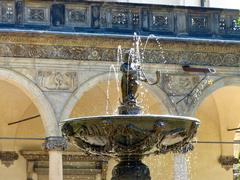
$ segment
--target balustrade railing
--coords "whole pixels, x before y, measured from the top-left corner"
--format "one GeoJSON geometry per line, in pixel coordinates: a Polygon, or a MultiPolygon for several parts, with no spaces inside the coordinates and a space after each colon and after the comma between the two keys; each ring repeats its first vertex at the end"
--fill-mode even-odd
{"type": "Polygon", "coordinates": [[[159,35],[189,37],[203,37],[219,39],[240,39],[240,26],[237,22],[239,15],[239,11],[235,10],[210,8],[169,6],[140,4],[118,3],[88,2],[66,0],[61,2],[55,3],[52,1],[38,1],[10,0],[2,0],[0,3],[0,29],[6,28],[19,29],[23,29],[70,32],[106,33],[125,34],[131,34],[134,32],[144,35],[154,34],[159,35]]]}

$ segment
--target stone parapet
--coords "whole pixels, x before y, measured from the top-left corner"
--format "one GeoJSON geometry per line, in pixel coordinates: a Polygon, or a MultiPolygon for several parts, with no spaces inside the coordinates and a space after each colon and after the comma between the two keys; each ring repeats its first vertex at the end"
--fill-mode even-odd
{"type": "Polygon", "coordinates": [[[148,35],[152,34],[177,37],[179,36],[188,37],[202,37],[218,39],[240,39],[240,27],[237,21],[239,14],[238,10],[194,7],[173,6],[146,4],[111,2],[75,1],[77,0],[59,1],[56,4],[55,1],[45,1],[5,0],[0,3],[0,7],[2,14],[0,18],[0,30],[5,28],[14,30],[46,31],[51,33],[62,32],[78,33],[80,32],[91,33],[98,33],[103,34],[108,33],[117,35],[130,34],[137,32],[143,35],[148,35]]]}

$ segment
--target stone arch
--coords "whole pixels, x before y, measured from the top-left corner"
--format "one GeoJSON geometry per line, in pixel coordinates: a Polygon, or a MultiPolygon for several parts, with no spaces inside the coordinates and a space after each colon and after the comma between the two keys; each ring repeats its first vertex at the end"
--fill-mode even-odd
{"type": "MultiPolygon", "coordinates": [[[[201,120],[200,124],[200,128],[198,130],[198,140],[201,141],[232,142],[237,141],[239,142],[239,132],[237,133],[228,131],[228,129],[239,127],[240,115],[237,109],[239,106],[239,101],[240,79],[237,77],[222,77],[217,80],[212,86],[210,86],[202,92],[202,95],[198,102],[198,106],[196,106],[194,110],[194,114],[201,120]]],[[[195,169],[197,168],[200,169],[202,174],[207,173],[210,178],[215,176],[215,174],[219,174],[223,179],[228,179],[232,174],[226,171],[227,167],[223,165],[221,161],[217,162],[216,159],[228,157],[228,158],[233,156],[238,157],[240,148],[239,144],[228,144],[228,145],[221,143],[214,144],[200,144],[195,146],[195,152],[201,159],[203,161],[208,162],[205,164],[201,164],[201,166],[195,165],[191,166],[195,169]],[[208,167],[215,166],[216,163],[219,163],[213,171],[209,172],[208,167]]],[[[200,175],[197,172],[194,178],[195,178],[200,175]]]]}
{"type": "Polygon", "coordinates": [[[215,81],[214,84],[205,89],[202,93],[200,97],[196,103],[191,109],[189,113],[192,116],[194,116],[195,113],[200,104],[201,104],[206,97],[215,91],[226,86],[232,85],[236,85],[240,86],[240,78],[238,77],[224,77],[222,78],[221,78],[215,81]]]}
{"type": "MultiPolygon", "coordinates": [[[[72,95],[68,100],[63,109],[63,112],[61,116],[61,120],[68,119],[75,105],[83,94],[91,88],[95,86],[98,82],[112,80],[116,78],[114,76],[110,76],[110,79],[108,73],[101,73],[89,79],[80,85],[76,91],[72,95]]],[[[167,96],[165,94],[160,88],[154,88],[147,85],[146,86],[150,91],[157,99],[166,110],[163,112],[167,114],[167,113],[171,112],[171,106],[167,96]]]]}
{"type": "Polygon", "coordinates": [[[37,85],[34,84],[31,80],[16,72],[8,69],[0,68],[0,80],[6,81],[9,83],[14,85],[25,93],[32,101],[36,106],[39,112],[40,113],[44,128],[46,137],[51,136],[59,136],[61,133],[58,126],[54,111],[51,105],[48,100],[44,94],[37,85]]]}
{"type": "MultiPolygon", "coordinates": [[[[213,85],[204,90],[200,98],[193,108],[191,112],[191,115],[195,115],[196,111],[200,105],[204,100],[206,97],[213,93],[217,90],[222,88],[225,87],[233,85],[236,86],[240,86],[240,78],[238,77],[225,77],[218,79],[213,85]]],[[[239,156],[240,150],[240,145],[238,144],[234,144],[233,147],[234,156],[237,157],[239,156]]],[[[234,135],[234,139],[231,140],[235,141],[239,142],[240,138],[240,130],[237,130],[234,135]]],[[[240,123],[239,121],[239,125],[240,127],[240,123]]]]}

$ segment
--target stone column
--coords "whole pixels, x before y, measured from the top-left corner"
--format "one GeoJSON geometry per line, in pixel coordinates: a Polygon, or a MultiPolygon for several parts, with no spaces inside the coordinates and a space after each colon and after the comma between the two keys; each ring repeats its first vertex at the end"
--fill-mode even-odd
{"type": "Polygon", "coordinates": [[[52,136],[46,138],[44,143],[43,144],[43,149],[49,152],[49,180],[63,180],[63,170],[62,155],[62,151],[66,150],[67,146],[67,144],[64,138],[60,136],[52,136]]]}
{"type": "Polygon", "coordinates": [[[187,163],[186,159],[186,155],[184,154],[174,154],[174,180],[187,180],[188,178],[187,163]]]}

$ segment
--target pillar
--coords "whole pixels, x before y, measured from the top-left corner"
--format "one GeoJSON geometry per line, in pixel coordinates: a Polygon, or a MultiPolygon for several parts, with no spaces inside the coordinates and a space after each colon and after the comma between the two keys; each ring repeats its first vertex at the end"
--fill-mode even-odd
{"type": "Polygon", "coordinates": [[[62,136],[52,136],[46,138],[44,143],[43,144],[43,149],[49,152],[49,180],[63,180],[63,169],[62,156],[62,152],[67,149],[67,144],[65,140],[62,136]]]}
{"type": "Polygon", "coordinates": [[[187,180],[188,178],[188,176],[186,156],[185,154],[174,154],[174,180],[187,180]]]}

